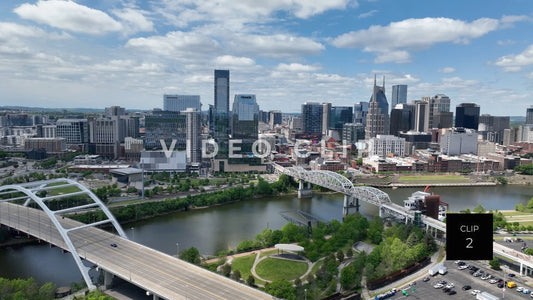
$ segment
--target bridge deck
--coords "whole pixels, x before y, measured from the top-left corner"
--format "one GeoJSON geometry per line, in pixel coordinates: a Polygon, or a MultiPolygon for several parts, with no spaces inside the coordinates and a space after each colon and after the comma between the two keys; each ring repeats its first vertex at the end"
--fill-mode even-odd
{"type": "MultiPolygon", "coordinates": [[[[83,258],[96,264],[101,268],[114,274],[165,299],[274,299],[270,295],[211,272],[158,251],[128,240],[106,231],[97,228],[89,227],[69,232],[69,234],[79,254],[83,258]],[[111,242],[117,244],[116,248],[110,246],[111,242]]],[[[57,230],[43,211],[9,203],[0,203],[0,223],[24,232],[62,248],[66,249],[65,243],[57,230]]],[[[73,228],[84,224],[67,218],[59,220],[65,228],[73,228]]]]}

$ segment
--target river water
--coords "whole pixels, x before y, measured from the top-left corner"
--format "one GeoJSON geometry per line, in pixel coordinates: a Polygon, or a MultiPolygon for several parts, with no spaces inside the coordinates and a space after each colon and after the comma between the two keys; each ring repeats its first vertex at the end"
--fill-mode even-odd
{"type": "MultiPolygon", "coordinates": [[[[124,225],[125,232],[132,240],[166,253],[174,255],[180,250],[193,246],[199,249],[201,254],[213,254],[220,250],[235,248],[242,239],[252,239],[265,228],[280,229],[287,221],[281,217],[280,212],[299,209],[316,216],[325,221],[342,218],[342,194],[315,194],[312,198],[299,199],[294,195],[256,199],[199,210],[175,213],[143,221],[124,225]]],[[[73,282],[81,282],[82,278],[70,254],[64,254],[60,249],[52,248],[48,245],[27,245],[13,248],[0,249],[0,277],[15,278],[33,277],[40,283],[51,281],[59,285],[67,285],[73,282]]],[[[521,203],[526,204],[533,195],[533,186],[507,186],[488,187],[432,188],[431,192],[441,195],[442,199],[450,205],[450,210],[457,211],[482,205],[487,209],[513,209],[516,204],[521,203]]],[[[393,202],[404,205],[402,201],[418,189],[405,188],[396,190],[385,189],[393,202]]],[[[377,215],[377,208],[369,204],[361,203],[361,212],[368,217],[377,215]]]]}

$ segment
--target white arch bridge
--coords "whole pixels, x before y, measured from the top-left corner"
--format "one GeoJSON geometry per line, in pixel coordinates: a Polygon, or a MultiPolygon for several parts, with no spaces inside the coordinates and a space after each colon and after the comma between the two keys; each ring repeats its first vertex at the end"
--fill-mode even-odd
{"type": "Polygon", "coordinates": [[[70,252],[90,290],[96,288],[89,275],[89,267],[84,265],[82,259],[91,262],[104,271],[104,285],[109,286],[114,275],[146,290],[148,295],[153,295],[153,299],[243,299],[273,299],[270,295],[204,269],[129,240],[118,222],[108,209],[96,195],[79,183],[68,179],[55,179],[51,180],[4,186],[0,186],[0,224],[28,234],[70,252]],[[103,220],[85,224],[64,216],[89,209],[103,212],[103,220]],[[102,230],[96,226],[110,223],[117,234],[102,230]]]}

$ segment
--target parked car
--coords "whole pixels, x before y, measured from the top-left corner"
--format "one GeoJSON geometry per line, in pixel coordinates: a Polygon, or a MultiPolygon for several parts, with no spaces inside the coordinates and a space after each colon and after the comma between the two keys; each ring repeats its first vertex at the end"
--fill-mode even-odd
{"type": "Polygon", "coordinates": [[[475,296],[476,295],[482,291],[478,290],[472,290],[471,294],[475,296]]]}
{"type": "Polygon", "coordinates": [[[470,290],[471,288],[471,286],[470,285],[466,285],[462,287],[462,290],[467,291],[465,290],[470,290]]]}
{"type": "Polygon", "coordinates": [[[448,292],[448,295],[455,295],[456,293],[456,291],[454,290],[452,290],[448,292]]]}
{"type": "Polygon", "coordinates": [[[426,277],[423,278],[423,282],[426,282],[430,280],[430,278],[426,276],[426,277]]]}

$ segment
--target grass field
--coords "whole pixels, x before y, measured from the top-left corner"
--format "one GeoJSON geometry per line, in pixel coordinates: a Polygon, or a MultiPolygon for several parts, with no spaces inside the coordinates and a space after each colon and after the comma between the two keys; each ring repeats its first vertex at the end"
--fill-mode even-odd
{"type": "Polygon", "coordinates": [[[533,214],[529,213],[528,213],[516,211],[505,210],[507,211],[501,211],[502,213],[505,217],[510,216],[530,216],[533,214]]]}
{"type": "Polygon", "coordinates": [[[308,267],[307,263],[301,262],[297,262],[279,259],[270,258],[266,258],[257,265],[255,270],[258,275],[263,278],[267,280],[293,280],[300,277],[306,272],[308,267]]]}
{"type": "MultiPolygon", "coordinates": [[[[80,189],[75,186],[67,186],[69,187],[65,187],[49,190],[48,191],[48,195],[51,196],[59,195],[61,194],[72,193],[80,191],[80,189]]],[[[59,183],[53,183],[46,186],[55,186],[67,184],[63,182],[59,183]]]]}
{"type": "Polygon", "coordinates": [[[458,175],[423,175],[419,176],[407,175],[401,175],[397,180],[401,183],[466,183],[471,182],[469,178],[458,175]]]}
{"type": "Polygon", "coordinates": [[[310,274],[316,274],[320,267],[323,265],[324,261],[325,260],[321,260],[317,262],[316,262],[312,269],[310,274]]]}
{"type": "Polygon", "coordinates": [[[264,251],[260,253],[260,258],[266,256],[274,254],[278,252],[278,250],[273,250],[269,251],[264,251]]]}
{"type": "Polygon", "coordinates": [[[251,275],[251,271],[253,264],[255,260],[256,254],[251,254],[246,256],[235,258],[233,259],[232,264],[232,269],[235,270],[239,270],[242,279],[245,280],[251,275]]]}

